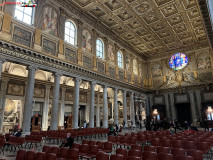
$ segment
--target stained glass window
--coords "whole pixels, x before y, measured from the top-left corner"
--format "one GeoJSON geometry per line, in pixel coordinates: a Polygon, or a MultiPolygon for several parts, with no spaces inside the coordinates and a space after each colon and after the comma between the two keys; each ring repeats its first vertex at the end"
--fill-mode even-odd
{"type": "Polygon", "coordinates": [[[172,69],[177,70],[183,69],[187,64],[188,62],[188,58],[185,54],[181,53],[177,53],[172,56],[171,57],[169,60],[169,64],[172,69]]]}

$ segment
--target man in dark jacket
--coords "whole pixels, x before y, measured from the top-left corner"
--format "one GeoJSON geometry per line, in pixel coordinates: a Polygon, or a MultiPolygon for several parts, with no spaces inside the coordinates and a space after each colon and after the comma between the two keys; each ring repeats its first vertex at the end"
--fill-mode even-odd
{"type": "Polygon", "coordinates": [[[68,132],[67,137],[62,143],[60,147],[60,148],[63,147],[67,147],[71,148],[74,141],[75,140],[71,137],[71,133],[69,133],[68,132]]]}

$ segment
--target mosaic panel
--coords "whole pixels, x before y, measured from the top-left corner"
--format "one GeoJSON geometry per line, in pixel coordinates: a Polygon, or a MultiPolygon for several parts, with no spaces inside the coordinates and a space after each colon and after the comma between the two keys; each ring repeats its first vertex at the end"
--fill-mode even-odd
{"type": "Polygon", "coordinates": [[[22,45],[24,45],[30,47],[31,43],[31,32],[25,30],[17,26],[14,26],[13,39],[13,41],[22,45]]]}

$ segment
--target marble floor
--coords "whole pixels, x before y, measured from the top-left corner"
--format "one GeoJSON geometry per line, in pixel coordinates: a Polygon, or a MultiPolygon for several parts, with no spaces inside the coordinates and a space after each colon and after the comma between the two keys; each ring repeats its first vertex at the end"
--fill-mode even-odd
{"type": "MultiPolygon", "coordinates": [[[[0,154],[0,159],[13,160],[15,160],[17,152],[17,149],[15,152],[14,148],[11,152],[9,147],[7,150],[7,146],[4,150],[4,156],[2,152],[0,154]]],[[[60,145],[60,141],[58,145],[56,141],[50,141],[52,142],[46,141],[47,142],[43,141],[42,142],[41,146],[36,147],[35,145],[33,148],[33,149],[31,148],[30,150],[34,150],[34,151],[39,152],[42,150],[42,146],[45,145],[58,146],[60,145]]],[[[139,129],[132,130],[128,129],[125,129],[120,133],[123,134],[128,133],[142,131],[139,129]]],[[[90,140],[99,141],[107,141],[107,137],[104,137],[100,138],[93,138],[90,140]]],[[[78,140],[77,142],[76,139],[74,143],[80,143],[82,142],[78,140]]],[[[207,160],[207,158],[204,158],[204,160],[207,160]]],[[[29,150],[27,146],[27,149],[25,150],[29,150]]],[[[114,150],[113,153],[115,152],[114,150]]]]}

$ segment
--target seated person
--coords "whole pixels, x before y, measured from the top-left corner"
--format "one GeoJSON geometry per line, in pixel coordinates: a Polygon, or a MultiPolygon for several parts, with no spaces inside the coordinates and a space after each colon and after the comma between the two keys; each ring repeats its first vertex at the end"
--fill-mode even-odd
{"type": "Polygon", "coordinates": [[[196,126],[193,125],[195,124],[191,124],[191,128],[190,126],[191,130],[195,131],[199,131],[198,130],[196,126]]]}
{"type": "Polygon", "coordinates": [[[175,128],[172,126],[171,125],[169,129],[170,133],[171,134],[175,134],[175,128]]]}
{"type": "Polygon", "coordinates": [[[60,148],[63,147],[67,147],[71,148],[74,141],[75,140],[71,137],[71,133],[68,133],[67,136],[68,137],[64,140],[63,140],[61,145],[60,148]]]}
{"type": "Polygon", "coordinates": [[[16,132],[14,132],[13,136],[20,137],[22,133],[22,129],[20,129],[16,132]]]}

